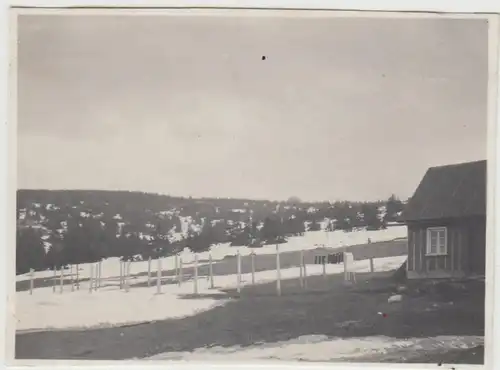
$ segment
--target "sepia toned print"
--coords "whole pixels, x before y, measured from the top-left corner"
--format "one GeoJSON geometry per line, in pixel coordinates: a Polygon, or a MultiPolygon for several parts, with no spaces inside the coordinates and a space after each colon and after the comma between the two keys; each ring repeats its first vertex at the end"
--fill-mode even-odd
{"type": "Polygon", "coordinates": [[[486,18],[318,16],[247,15],[177,16],[170,14],[75,14],[20,14],[17,18],[17,153],[15,359],[106,360],[292,361],[484,364],[485,352],[485,292],[487,244],[487,201],[488,41],[488,22],[486,18]]]}

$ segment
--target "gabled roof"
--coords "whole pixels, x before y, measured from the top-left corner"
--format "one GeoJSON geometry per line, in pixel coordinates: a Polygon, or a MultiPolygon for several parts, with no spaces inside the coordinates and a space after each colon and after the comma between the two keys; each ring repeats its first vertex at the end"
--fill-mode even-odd
{"type": "Polygon", "coordinates": [[[486,160],[478,161],[429,168],[412,197],[406,206],[402,216],[403,221],[435,220],[446,218],[456,218],[472,216],[486,216],[486,160]]]}

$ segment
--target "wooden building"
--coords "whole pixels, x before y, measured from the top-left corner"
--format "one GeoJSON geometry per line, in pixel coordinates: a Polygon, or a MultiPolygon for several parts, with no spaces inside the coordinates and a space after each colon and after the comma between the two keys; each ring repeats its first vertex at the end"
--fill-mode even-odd
{"type": "Polygon", "coordinates": [[[435,167],[429,169],[406,206],[402,218],[408,227],[408,248],[407,275],[408,279],[423,278],[436,278],[463,277],[469,275],[484,275],[485,271],[486,223],[486,160],[435,167]]]}

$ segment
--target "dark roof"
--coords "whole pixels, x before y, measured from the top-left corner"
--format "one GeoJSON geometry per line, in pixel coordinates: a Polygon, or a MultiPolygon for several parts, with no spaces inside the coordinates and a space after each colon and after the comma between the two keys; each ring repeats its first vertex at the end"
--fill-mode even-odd
{"type": "Polygon", "coordinates": [[[455,218],[486,215],[486,160],[478,161],[429,168],[412,197],[408,202],[402,216],[403,221],[435,220],[446,218],[455,218]]]}

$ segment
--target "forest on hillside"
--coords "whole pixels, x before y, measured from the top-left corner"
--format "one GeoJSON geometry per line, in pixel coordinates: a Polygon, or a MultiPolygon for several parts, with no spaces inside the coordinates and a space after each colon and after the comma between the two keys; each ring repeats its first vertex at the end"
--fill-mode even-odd
{"type": "Polygon", "coordinates": [[[355,202],[347,201],[310,203],[291,198],[285,202],[262,200],[220,198],[186,198],[139,192],[75,190],[17,190],[17,219],[16,270],[18,274],[27,272],[30,268],[41,270],[71,264],[93,262],[110,257],[120,257],[126,260],[173,255],[187,248],[195,252],[202,252],[219,243],[230,243],[234,246],[248,246],[257,248],[265,244],[285,243],[288,237],[302,234],[307,231],[330,230],[351,231],[358,228],[374,230],[385,228],[388,223],[396,221],[405,204],[394,195],[387,200],[372,202],[355,202]]]}

